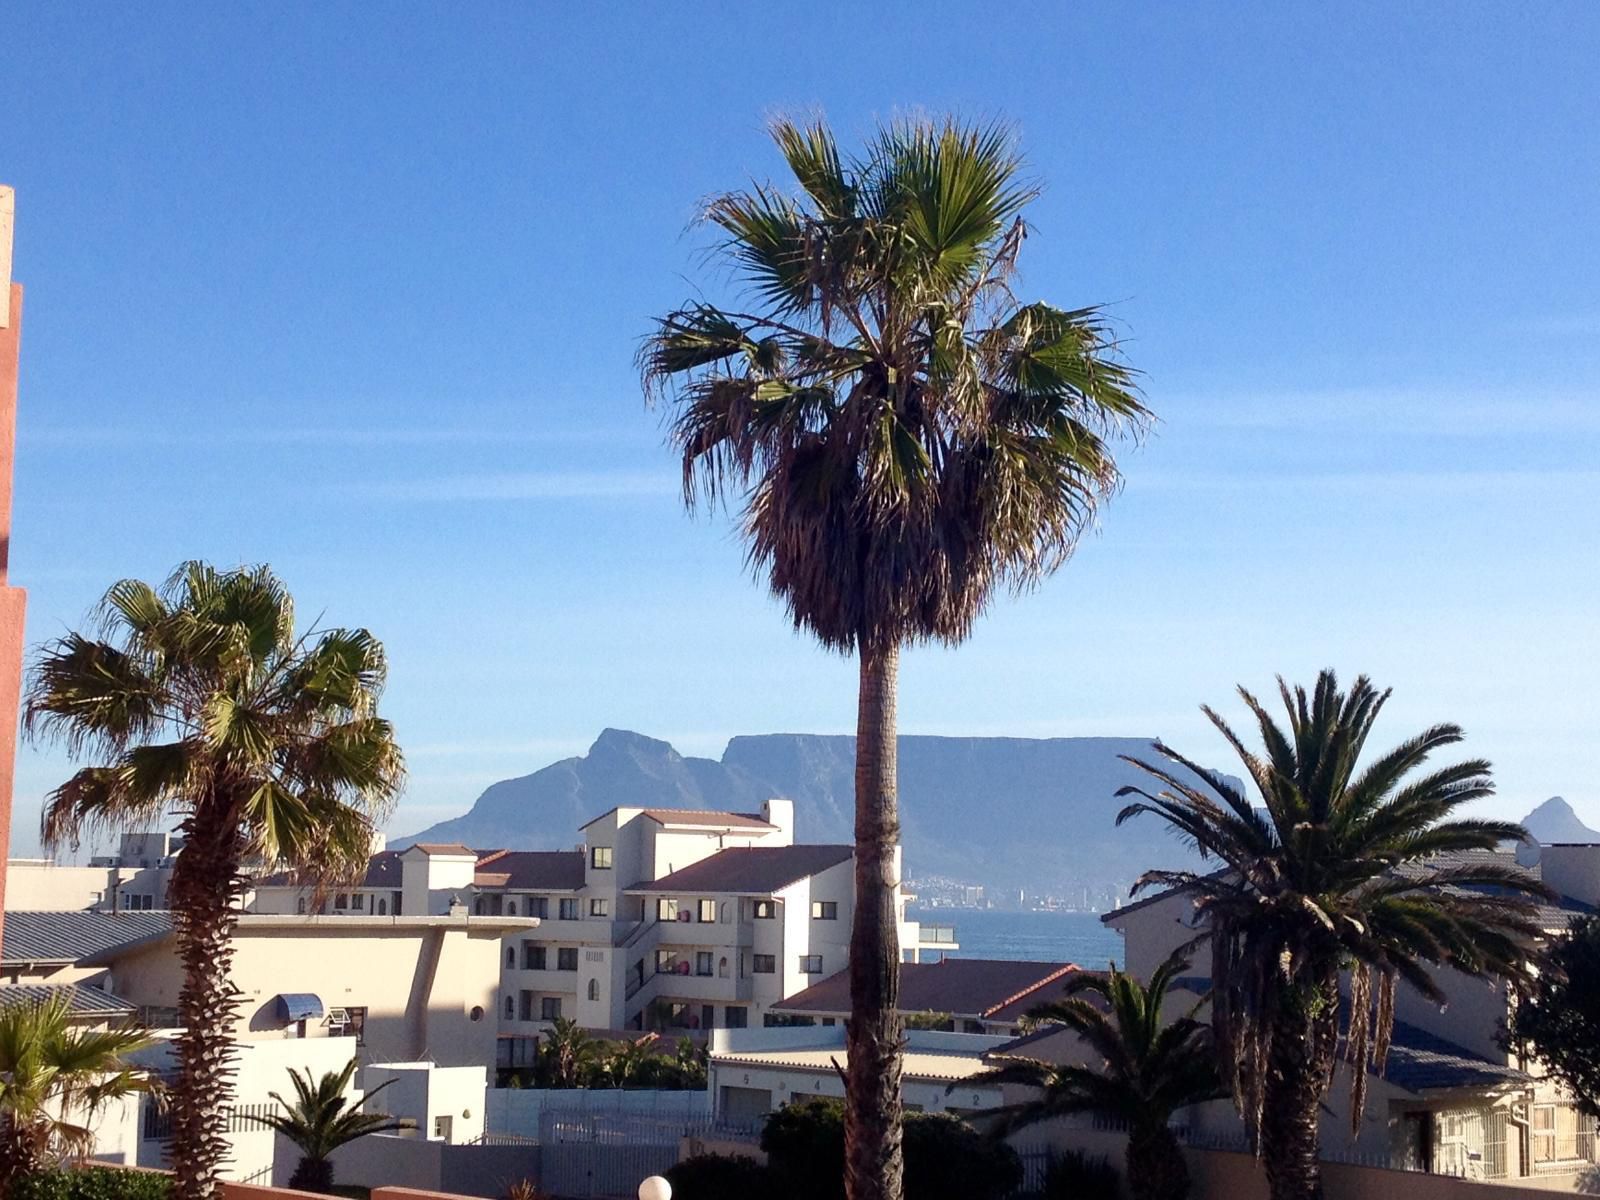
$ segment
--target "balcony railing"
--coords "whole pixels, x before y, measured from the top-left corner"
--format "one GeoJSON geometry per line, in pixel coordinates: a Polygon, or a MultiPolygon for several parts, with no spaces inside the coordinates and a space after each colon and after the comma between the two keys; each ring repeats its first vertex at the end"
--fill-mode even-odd
{"type": "Polygon", "coordinates": [[[957,943],[956,932],[954,926],[942,925],[930,925],[924,924],[919,926],[919,944],[946,945],[953,945],[957,943]]]}

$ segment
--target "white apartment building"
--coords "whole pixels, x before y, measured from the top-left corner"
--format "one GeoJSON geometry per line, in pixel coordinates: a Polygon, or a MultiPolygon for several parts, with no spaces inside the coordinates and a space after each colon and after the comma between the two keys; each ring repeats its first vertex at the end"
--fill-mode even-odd
{"type": "MultiPolygon", "coordinates": [[[[502,1069],[530,1066],[538,1035],[560,1016],[601,1031],[698,1031],[763,1025],[778,1002],[845,968],[853,904],[853,848],[795,844],[793,803],[773,798],[754,814],[619,806],[587,823],[577,849],[551,852],[475,850],[459,845],[421,844],[375,855],[361,884],[316,895],[283,876],[258,881],[250,910],[291,915],[372,916],[445,912],[454,903],[483,918],[535,918],[538,924],[503,938],[497,1011],[502,1069]]],[[[932,942],[904,914],[908,894],[899,903],[901,948],[906,957],[958,948],[943,928],[932,942]]]]}
{"type": "Polygon", "coordinates": [[[51,859],[9,858],[5,886],[6,911],[44,911],[97,910],[148,911],[165,909],[168,880],[183,839],[177,834],[165,832],[123,833],[116,854],[93,857],[87,866],[63,865],[51,859]]]}

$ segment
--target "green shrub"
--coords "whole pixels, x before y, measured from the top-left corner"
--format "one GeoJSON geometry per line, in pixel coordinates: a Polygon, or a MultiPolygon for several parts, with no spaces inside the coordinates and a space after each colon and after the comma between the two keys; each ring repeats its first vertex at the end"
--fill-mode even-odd
{"type": "Polygon", "coordinates": [[[50,1170],[20,1177],[13,1181],[7,1200],[169,1200],[172,1179],[165,1173],[104,1167],[82,1167],[50,1170]]]}
{"type": "Polygon", "coordinates": [[[1047,1168],[1042,1200],[1121,1200],[1122,1193],[1119,1170],[1105,1157],[1091,1157],[1080,1151],[1066,1151],[1052,1158],[1047,1168]]]}
{"type": "Polygon", "coordinates": [[[684,1159],[665,1171],[665,1177],[671,1185],[674,1200],[753,1200],[758,1197],[769,1198],[777,1193],[771,1169],[750,1158],[712,1154],[703,1154],[684,1159]]]}
{"type": "MultiPolygon", "coordinates": [[[[985,1137],[961,1120],[946,1114],[907,1113],[904,1128],[905,1192],[909,1200],[1002,1200],[1022,1183],[1022,1166],[1013,1149],[1001,1142],[985,1137]]],[[[773,1170],[793,1195],[808,1200],[841,1200],[844,1196],[844,1120],[842,1103],[829,1100],[788,1106],[770,1115],[760,1141],[773,1170]]]]}

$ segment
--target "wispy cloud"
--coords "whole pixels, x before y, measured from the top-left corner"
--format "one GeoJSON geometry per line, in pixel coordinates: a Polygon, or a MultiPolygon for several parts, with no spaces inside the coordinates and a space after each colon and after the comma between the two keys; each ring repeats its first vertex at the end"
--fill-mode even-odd
{"type": "Polygon", "coordinates": [[[1365,434],[1409,434],[1429,436],[1503,437],[1510,433],[1525,435],[1600,433],[1600,388],[1587,393],[1513,396],[1478,388],[1458,390],[1391,388],[1258,392],[1222,396],[1197,393],[1168,397],[1161,408],[1169,426],[1272,431],[1317,430],[1360,427],[1365,434]]]}
{"type": "Polygon", "coordinates": [[[339,489],[342,495],[357,498],[397,502],[443,502],[595,499],[672,496],[682,488],[677,475],[662,471],[608,470],[487,473],[468,473],[413,479],[354,484],[339,489]]]}

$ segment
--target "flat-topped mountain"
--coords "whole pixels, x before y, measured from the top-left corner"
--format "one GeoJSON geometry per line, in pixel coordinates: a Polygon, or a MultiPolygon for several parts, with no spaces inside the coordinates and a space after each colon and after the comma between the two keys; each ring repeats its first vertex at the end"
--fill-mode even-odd
{"type": "MultiPolygon", "coordinates": [[[[1150,757],[1153,738],[1024,738],[902,736],[899,741],[899,781],[907,873],[914,877],[937,875],[1036,892],[1072,885],[1125,885],[1147,868],[1192,862],[1192,857],[1158,822],[1146,819],[1115,829],[1117,788],[1143,779],[1119,754],[1150,757]]],[[[667,742],[607,728],[584,756],[561,760],[529,775],[490,785],[466,814],[391,843],[399,847],[418,840],[461,842],[477,847],[549,849],[573,846],[582,823],[617,805],[748,810],[775,795],[794,800],[799,841],[848,842],[852,840],[854,738],[847,735],[774,734],[733,737],[720,760],[680,756],[667,742]]]]}

